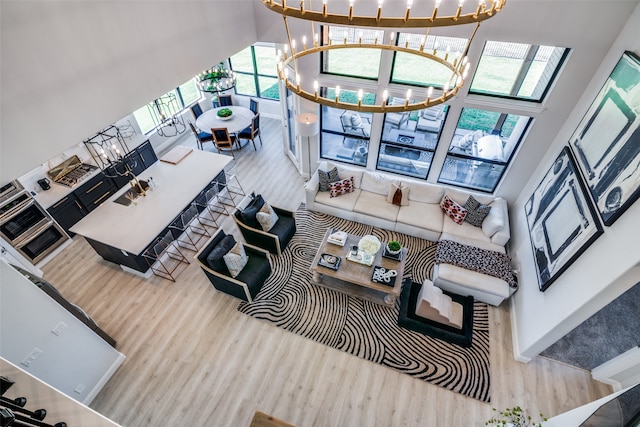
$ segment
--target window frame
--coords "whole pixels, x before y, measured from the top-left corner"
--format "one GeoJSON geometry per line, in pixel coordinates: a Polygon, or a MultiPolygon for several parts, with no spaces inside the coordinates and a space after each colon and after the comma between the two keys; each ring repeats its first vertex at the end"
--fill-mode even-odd
{"type": "MultiPolygon", "coordinates": [[[[320,54],[320,73],[329,76],[345,77],[348,78],[359,79],[369,81],[379,81],[380,71],[380,66],[382,62],[382,52],[381,55],[380,60],[378,63],[378,72],[376,77],[370,77],[357,75],[338,73],[325,70],[326,60],[329,51],[325,51],[320,54]]],[[[320,44],[325,47],[324,40],[324,33],[326,27],[328,29],[325,31],[330,31],[331,25],[322,25],[320,29],[320,44]]],[[[334,27],[342,27],[337,25],[334,27]]],[[[384,37],[384,29],[383,32],[384,37]]]]}
{"type": "MultiPolygon", "coordinates": [[[[551,47],[564,49],[560,59],[552,74],[551,75],[548,83],[538,99],[520,97],[515,95],[511,95],[492,93],[475,90],[472,89],[473,83],[477,75],[480,63],[481,63],[487,43],[494,42],[494,40],[486,40],[485,44],[483,47],[478,63],[474,68],[474,74],[469,83],[468,95],[472,95],[496,98],[500,99],[516,101],[523,101],[529,103],[535,103],[539,104],[543,103],[565,64],[572,49],[567,47],[553,46],[551,47]]],[[[499,43],[507,43],[526,44],[526,43],[495,41],[499,43]]],[[[542,45],[536,45],[528,44],[529,47],[535,46],[539,47],[542,45]]]]}
{"type": "MultiPolygon", "coordinates": [[[[526,125],[522,129],[522,131],[516,143],[508,157],[503,161],[487,159],[477,156],[462,153],[450,152],[453,142],[453,137],[447,149],[446,155],[438,175],[437,180],[438,184],[450,185],[474,191],[493,194],[503,178],[512,161],[525,138],[528,131],[534,121],[533,117],[518,114],[487,110],[481,110],[493,113],[498,113],[498,122],[501,116],[506,116],[502,123],[504,123],[509,115],[511,115],[528,118],[526,125]],[[485,164],[501,166],[504,167],[490,189],[480,188],[476,186],[467,185],[463,182],[453,181],[442,181],[442,174],[446,163],[449,158],[456,160],[462,160],[474,162],[480,162],[477,164],[485,164]]],[[[473,109],[478,110],[478,108],[468,107],[464,107],[461,111],[456,124],[456,131],[465,109],[473,109]]],[[[484,136],[494,135],[491,133],[484,136]]],[[[480,129],[470,130],[472,132],[480,129]]]]}
{"type": "MultiPolygon", "coordinates": [[[[262,95],[262,91],[260,85],[260,77],[277,79],[275,81],[279,81],[277,74],[272,75],[260,73],[258,71],[258,65],[255,52],[255,47],[258,45],[267,47],[261,43],[256,43],[249,46],[251,54],[251,62],[253,70],[253,73],[242,71],[234,70],[233,65],[232,56],[228,57],[229,69],[237,74],[241,74],[245,76],[251,76],[253,81],[253,86],[255,89],[255,95],[251,94],[246,94],[238,92],[237,85],[235,89],[236,94],[241,96],[256,97],[262,99],[276,101],[280,101],[279,91],[277,98],[265,97],[262,95]]],[[[274,51],[276,51],[275,44],[271,44],[269,47],[273,47],[274,51]]],[[[274,53],[274,55],[274,65],[276,62],[274,53]]]]}

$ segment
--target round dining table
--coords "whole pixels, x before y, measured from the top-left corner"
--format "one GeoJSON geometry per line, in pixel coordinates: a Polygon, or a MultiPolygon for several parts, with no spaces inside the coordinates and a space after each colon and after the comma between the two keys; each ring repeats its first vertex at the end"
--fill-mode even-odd
{"type": "Polygon", "coordinates": [[[238,106],[228,106],[226,107],[220,107],[205,111],[197,118],[196,123],[197,128],[204,132],[210,133],[212,128],[227,128],[230,134],[238,133],[251,125],[251,121],[254,114],[249,108],[238,106]],[[218,117],[217,112],[223,108],[227,108],[231,109],[233,113],[230,119],[225,120],[218,117]]]}

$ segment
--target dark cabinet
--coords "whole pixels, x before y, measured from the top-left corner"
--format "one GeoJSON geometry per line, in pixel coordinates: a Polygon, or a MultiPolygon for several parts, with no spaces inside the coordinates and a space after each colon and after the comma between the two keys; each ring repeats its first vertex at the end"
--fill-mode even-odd
{"type": "Polygon", "coordinates": [[[76,194],[71,193],[51,206],[48,211],[51,215],[66,232],[73,236],[69,229],[71,227],[83,218],[87,213],[87,211],[75,195],[76,194]]]}
{"type": "Polygon", "coordinates": [[[107,198],[115,193],[116,189],[115,185],[112,180],[106,177],[103,173],[99,173],[99,174],[90,179],[80,187],[74,191],[74,193],[89,213],[107,199],[107,198]]]}
{"type": "Polygon", "coordinates": [[[130,169],[134,175],[138,176],[140,174],[155,162],[158,159],[149,139],[135,149],[128,153],[122,161],[115,165],[107,169],[107,175],[111,177],[117,189],[119,189],[128,184],[128,183],[133,177],[125,175],[126,167],[130,169]]]}
{"type": "Polygon", "coordinates": [[[157,156],[149,140],[148,140],[136,148],[136,150],[141,158],[144,165],[144,169],[149,167],[158,160],[157,156]]]}

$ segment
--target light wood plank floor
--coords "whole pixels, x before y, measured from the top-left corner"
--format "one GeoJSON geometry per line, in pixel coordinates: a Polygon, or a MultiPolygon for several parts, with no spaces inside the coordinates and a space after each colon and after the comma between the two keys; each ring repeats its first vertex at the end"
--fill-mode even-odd
{"type": "MultiPolygon", "coordinates": [[[[118,423],[127,426],[249,426],[256,409],[299,426],[481,426],[491,415],[491,408],[518,405],[551,417],[610,393],[609,386],[590,380],[590,373],[541,358],[524,365],[513,360],[508,303],[498,308],[490,307],[492,391],[491,406],[465,397],[303,338],[236,312],[238,301],[213,289],[200,269],[193,263],[180,272],[176,283],[155,276],[145,280],[124,272],[118,267],[102,260],[81,237],[76,236],[72,244],[44,267],[45,275],[67,298],[86,310],[118,343],[118,349],[128,357],[123,364],[95,399],[91,407],[118,423]]],[[[283,151],[280,123],[262,118],[263,146],[256,151],[249,145],[236,155],[238,175],[246,190],[262,193],[271,204],[295,210],[303,199],[303,181],[283,151]]],[[[241,237],[229,217],[222,228],[241,237]]],[[[192,137],[188,134],[183,143],[196,147],[192,137]]]]}

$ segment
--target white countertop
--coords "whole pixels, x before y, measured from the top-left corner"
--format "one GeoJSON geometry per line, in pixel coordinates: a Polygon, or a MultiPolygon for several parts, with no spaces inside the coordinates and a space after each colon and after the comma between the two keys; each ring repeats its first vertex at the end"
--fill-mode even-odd
{"type": "Polygon", "coordinates": [[[127,185],[76,224],[70,230],[75,233],[134,254],[140,254],[153,240],[200,192],[214,178],[232,161],[232,157],[203,151],[194,150],[176,165],[158,161],[142,173],[138,178],[146,180],[151,176],[159,187],[136,199],[137,205],[124,206],[113,201],[130,189],[127,185]]]}

